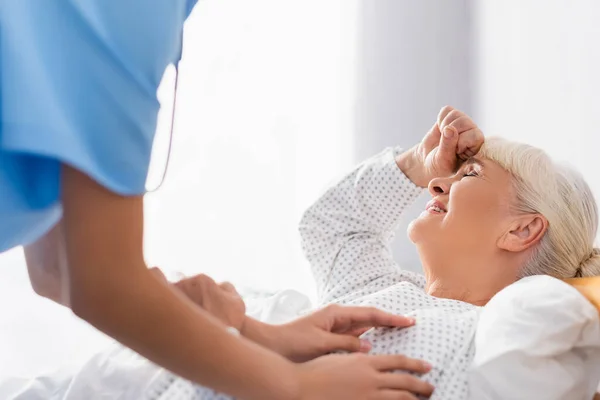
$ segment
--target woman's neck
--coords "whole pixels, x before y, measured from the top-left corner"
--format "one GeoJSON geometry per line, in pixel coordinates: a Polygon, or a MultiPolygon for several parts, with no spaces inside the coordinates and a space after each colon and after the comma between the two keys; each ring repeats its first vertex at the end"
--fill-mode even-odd
{"type": "Polygon", "coordinates": [[[457,265],[441,265],[435,264],[437,268],[428,268],[426,264],[423,265],[427,282],[425,289],[429,295],[440,298],[454,299],[479,306],[484,306],[498,292],[518,279],[517,274],[516,260],[487,257],[485,262],[472,256],[469,260],[462,260],[459,264],[461,269],[453,268],[457,265]],[[485,265],[485,272],[481,269],[485,265]],[[434,272],[441,271],[440,275],[434,272]],[[454,271],[450,275],[448,271],[454,271]]]}
{"type": "Polygon", "coordinates": [[[450,290],[438,281],[436,281],[426,287],[426,292],[433,297],[451,299],[466,302],[478,306],[484,306],[494,295],[477,294],[467,289],[457,290],[450,290]]]}
{"type": "Polygon", "coordinates": [[[425,289],[428,294],[434,297],[452,299],[469,303],[478,306],[484,306],[493,296],[493,294],[487,293],[477,293],[471,290],[466,286],[458,287],[450,282],[445,282],[439,279],[428,280],[425,289]]]}

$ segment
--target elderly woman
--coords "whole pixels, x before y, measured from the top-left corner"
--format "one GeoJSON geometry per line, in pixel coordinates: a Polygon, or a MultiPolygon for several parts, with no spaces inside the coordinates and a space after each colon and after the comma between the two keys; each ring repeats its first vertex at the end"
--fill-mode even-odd
{"type": "Polygon", "coordinates": [[[481,309],[499,291],[523,277],[542,274],[560,278],[597,275],[600,271],[600,258],[593,244],[598,224],[597,208],[589,187],[577,172],[557,166],[539,149],[498,139],[489,139],[483,145],[483,136],[471,119],[459,111],[446,106],[441,112],[436,123],[420,144],[407,151],[389,149],[364,162],[331,188],[307,210],[300,224],[303,246],[315,276],[321,303],[374,306],[392,313],[414,316],[418,323],[407,329],[375,329],[362,336],[373,344],[372,354],[402,354],[428,360],[434,367],[424,378],[436,387],[432,399],[462,399],[468,396],[467,370],[475,354],[474,337],[481,309]],[[425,276],[402,270],[392,257],[389,245],[404,211],[414,200],[427,187],[432,198],[421,215],[409,225],[408,234],[418,251],[425,276]]]}

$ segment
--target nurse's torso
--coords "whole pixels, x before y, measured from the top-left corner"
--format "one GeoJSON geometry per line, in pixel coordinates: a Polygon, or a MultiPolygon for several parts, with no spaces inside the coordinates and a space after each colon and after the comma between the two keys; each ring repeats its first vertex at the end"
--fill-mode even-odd
{"type": "Polygon", "coordinates": [[[27,0],[3,0],[0,4],[0,251],[35,241],[59,221],[62,215],[60,196],[61,163],[68,164],[82,171],[107,188],[119,194],[127,196],[143,194],[159,107],[156,92],[166,66],[180,60],[183,23],[197,0],[71,0],[49,1],[27,0]]]}

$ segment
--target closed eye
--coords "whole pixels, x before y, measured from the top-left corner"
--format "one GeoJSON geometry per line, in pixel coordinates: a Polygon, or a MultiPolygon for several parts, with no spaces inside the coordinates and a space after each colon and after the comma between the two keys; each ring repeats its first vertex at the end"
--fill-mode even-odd
{"type": "Polygon", "coordinates": [[[473,171],[469,171],[468,173],[463,174],[463,177],[478,177],[479,175],[476,170],[475,172],[473,169],[473,171]]]}

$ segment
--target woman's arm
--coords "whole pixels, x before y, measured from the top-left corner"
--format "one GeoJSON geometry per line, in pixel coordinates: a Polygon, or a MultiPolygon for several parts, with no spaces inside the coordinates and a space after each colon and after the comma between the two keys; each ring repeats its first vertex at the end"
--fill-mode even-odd
{"type": "Polygon", "coordinates": [[[417,197],[423,191],[404,175],[396,161],[394,150],[389,149],[361,164],[338,183],[332,187],[305,212],[300,223],[300,230],[304,252],[311,265],[318,288],[321,302],[328,303],[359,287],[363,288],[376,279],[398,273],[397,267],[392,257],[389,246],[402,213],[417,197]]]}

